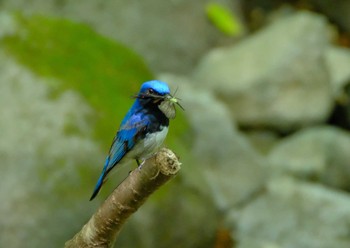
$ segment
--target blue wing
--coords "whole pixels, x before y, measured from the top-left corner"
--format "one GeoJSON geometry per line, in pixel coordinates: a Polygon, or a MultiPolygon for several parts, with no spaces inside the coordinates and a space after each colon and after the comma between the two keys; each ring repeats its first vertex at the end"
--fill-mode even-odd
{"type": "Polygon", "coordinates": [[[147,127],[149,123],[148,119],[141,114],[127,115],[123,121],[121,126],[114,139],[101,174],[96,185],[93,193],[89,201],[93,200],[100,190],[105,179],[108,174],[121,160],[135,145],[144,135],[146,131],[147,127]]]}

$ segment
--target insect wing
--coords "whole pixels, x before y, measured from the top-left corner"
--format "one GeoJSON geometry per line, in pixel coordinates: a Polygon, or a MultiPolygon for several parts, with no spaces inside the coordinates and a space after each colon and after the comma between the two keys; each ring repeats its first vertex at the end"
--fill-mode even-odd
{"type": "Polygon", "coordinates": [[[174,119],[176,115],[175,105],[174,102],[166,100],[165,100],[160,103],[159,108],[166,116],[169,119],[174,119]]]}

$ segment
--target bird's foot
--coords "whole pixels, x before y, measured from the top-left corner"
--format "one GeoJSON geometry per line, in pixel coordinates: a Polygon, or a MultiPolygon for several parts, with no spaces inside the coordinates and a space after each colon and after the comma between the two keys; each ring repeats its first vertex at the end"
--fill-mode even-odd
{"type": "Polygon", "coordinates": [[[143,163],[144,165],[145,160],[142,161],[142,162],[138,164],[138,169],[141,170],[142,168],[143,163]]]}

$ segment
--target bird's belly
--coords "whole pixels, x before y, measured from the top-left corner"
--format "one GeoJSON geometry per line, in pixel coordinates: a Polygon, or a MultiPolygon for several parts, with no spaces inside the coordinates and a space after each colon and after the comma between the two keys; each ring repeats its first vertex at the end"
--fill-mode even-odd
{"type": "Polygon", "coordinates": [[[146,134],[145,138],[138,142],[135,146],[127,155],[128,157],[145,160],[146,159],[152,155],[162,144],[165,139],[166,136],[168,131],[168,127],[163,126],[165,127],[161,127],[160,131],[148,134],[146,134]]]}

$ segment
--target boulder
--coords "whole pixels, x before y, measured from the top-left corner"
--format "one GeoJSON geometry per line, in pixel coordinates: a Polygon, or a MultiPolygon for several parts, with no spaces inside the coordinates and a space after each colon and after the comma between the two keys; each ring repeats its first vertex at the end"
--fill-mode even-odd
{"type": "Polygon", "coordinates": [[[335,98],[339,98],[344,92],[345,85],[349,83],[350,79],[350,49],[332,46],[326,51],[325,56],[327,65],[330,75],[330,80],[333,94],[335,98]]]}
{"type": "Polygon", "coordinates": [[[350,168],[349,164],[350,158],[350,133],[334,127],[328,126],[321,126],[319,127],[309,128],[300,131],[282,140],[273,148],[268,156],[269,164],[271,165],[270,172],[278,174],[283,174],[310,181],[315,181],[330,186],[342,189],[350,190],[350,168]]]}
{"type": "Polygon", "coordinates": [[[332,106],[332,95],[328,70],[324,58],[325,50],[329,42],[327,23],[323,17],[307,12],[301,12],[276,21],[259,32],[250,36],[237,45],[212,50],[201,60],[193,75],[197,87],[205,87],[212,91],[228,105],[233,117],[241,126],[274,128],[281,131],[289,131],[298,127],[325,121],[329,116],[332,106]]]}
{"type": "Polygon", "coordinates": [[[348,233],[350,221],[350,199],[349,194],[335,190],[331,190],[323,186],[316,184],[302,182],[288,178],[279,178],[269,182],[264,192],[240,210],[231,212],[230,219],[232,226],[232,235],[236,240],[238,248],[274,248],[297,247],[320,248],[327,248],[331,247],[344,248],[350,247],[350,239],[348,233]]]}

